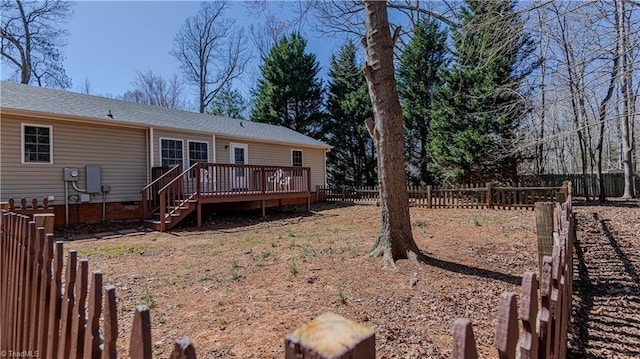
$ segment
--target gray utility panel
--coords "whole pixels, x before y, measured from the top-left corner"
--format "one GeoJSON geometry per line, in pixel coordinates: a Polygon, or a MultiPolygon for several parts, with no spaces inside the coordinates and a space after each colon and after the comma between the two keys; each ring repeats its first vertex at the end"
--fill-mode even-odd
{"type": "Polygon", "coordinates": [[[86,175],[86,193],[101,193],[102,189],[101,182],[101,166],[96,166],[91,165],[85,167],[86,175]]]}

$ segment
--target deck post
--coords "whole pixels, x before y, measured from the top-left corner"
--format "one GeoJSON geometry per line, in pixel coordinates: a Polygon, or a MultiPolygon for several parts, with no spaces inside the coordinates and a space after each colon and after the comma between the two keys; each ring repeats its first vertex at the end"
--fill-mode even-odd
{"type": "Polygon", "coordinates": [[[486,200],[487,204],[487,208],[493,208],[493,202],[492,195],[493,197],[492,188],[492,184],[491,182],[487,182],[486,185],[486,193],[487,195],[486,200]]]}
{"type": "Polygon", "coordinates": [[[197,204],[197,227],[201,227],[202,225],[202,205],[200,201],[198,201],[197,204]]]}
{"type": "Polygon", "coordinates": [[[426,188],[427,204],[427,208],[431,209],[432,207],[432,185],[427,185],[426,188]]]}
{"type": "Polygon", "coordinates": [[[310,208],[311,202],[311,197],[310,194],[307,198],[307,202],[306,207],[307,212],[311,212],[310,208]]]}

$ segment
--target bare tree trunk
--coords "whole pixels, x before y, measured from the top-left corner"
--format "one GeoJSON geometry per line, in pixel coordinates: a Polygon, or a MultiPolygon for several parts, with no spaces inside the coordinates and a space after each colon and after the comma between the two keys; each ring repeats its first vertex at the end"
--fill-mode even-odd
{"type": "Polygon", "coordinates": [[[630,130],[635,109],[632,90],[632,68],[629,62],[629,34],[625,25],[625,1],[618,1],[616,4],[618,36],[618,54],[622,61],[621,72],[623,107],[623,113],[621,117],[622,157],[622,162],[624,173],[624,188],[623,199],[630,199],[634,197],[633,165],[632,161],[633,151],[633,134],[630,130]]]}
{"type": "Polygon", "coordinates": [[[369,256],[383,256],[383,261],[394,265],[397,259],[418,259],[422,257],[412,236],[404,162],[403,141],[403,118],[397,90],[393,62],[394,41],[399,31],[391,38],[386,1],[365,1],[365,16],[366,36],[363,40],[366,57],[366,63],[363,69],[367,82],[373,110],[374,123],[369,118],[366,122],[369,132],[374,140],[378,154],[378,176],[379,180],[381,217],[380,231],[369,256]]]}

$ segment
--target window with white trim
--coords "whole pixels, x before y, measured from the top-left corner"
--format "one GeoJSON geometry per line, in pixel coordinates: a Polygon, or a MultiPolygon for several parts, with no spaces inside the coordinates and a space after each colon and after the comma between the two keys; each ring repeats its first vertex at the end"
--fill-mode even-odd
{"type": "Polygon", "coordinates": [[[52,126],[43,126],[22,124],[22,130],[23,134],[22,138],[23,146],[22,145],[23,153],[23,163],[53,163],[52,148],[52,126]]]}
{"type": "Polygon", "coordinates": [[[204,163],[208,162],[208,143],[206,142],[188,141],[189,151],[189,165],[191,166],[198,162],[204,162],[204,163]]]}
{"type": "Polygon", "coordinates": [[[161,145],[160,143],[161,151],[161,166],[172,166],[183,163],[183,140],[165,139],[161,139],[161,145]]]}
{"type": "Polygon", "coordinates": [[[301,150],[291,150],[292,158],[291,162],[293,167],[302,167],[303,165],[303,154],[301,150]]]}

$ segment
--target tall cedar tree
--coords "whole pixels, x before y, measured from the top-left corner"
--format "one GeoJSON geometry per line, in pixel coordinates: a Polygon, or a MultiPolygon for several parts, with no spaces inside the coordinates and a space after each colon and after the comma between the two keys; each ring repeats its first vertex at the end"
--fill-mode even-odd
{"type": "Polygon", "coordinates": [[[366,118],[372,117],[372,110],[366,82],[361,70],[362,66],[357,64],[356,55],[357,48],[350,39],[341,49],[340,54],[332,56],[329,77],[327,107],[328,115],[323,124],[322,134],[325,141],[335,147],[327,155],[327,162],[329,182],[333,185],[359,186],[363,185],[372,186],[377,184],[375,150],[372,138],[370,137],[364,124],[366,118]]]}
{"type": "Polygon", "coordinates": [[[255,95],[255,105],[251,115],[251,120],[254,121],[280,125],[313,137],[317,137],[324,116],[322,110],[322,84],[318,78],[319,66],[315,54],[309,54],[305,53],[307,41],[298,33],[293,33],[289,36],[283,37],[271,50],[267,56],[262,59],[263,63],[261,67],[262,75],[258,82],[258,86],[255,95]]]}
{"type": "Polygon", "coordinates": [[[397,73],[399,94],[403,111],[405,132],[405,154],[408,168],[407,173],[409,182],[415,185],[423,185],[433,184],[435,178],[429,153],[430,134],[429,129],[433,104],[434,91],[437,85],[443,85],[438,73],[447,63],[446,31],[441,30],[434,21],[420,21],[416,26],[412,39],[405,47],[402,53],[397,73]]]}
{"type": "Polygon", "coordinates": [[[455,65],[443,75],[445,85],[437,88],[435,92],[431,128],[432,138],[430,149],[434,162],[446,179],[461,182],[471,182],[495,180],[506,181],[516,181],[519,156],[515,148],[519,125],[526,111],[526,107],[521,90],[522,79],[531,72],[536,64],[527,60],[533,49],[533,43],[523,29],[523,21],[514,10],[514,2],[468,0],[462,10],[462,23],[453,30],[453,42],[455,46],[455,65]]]}

